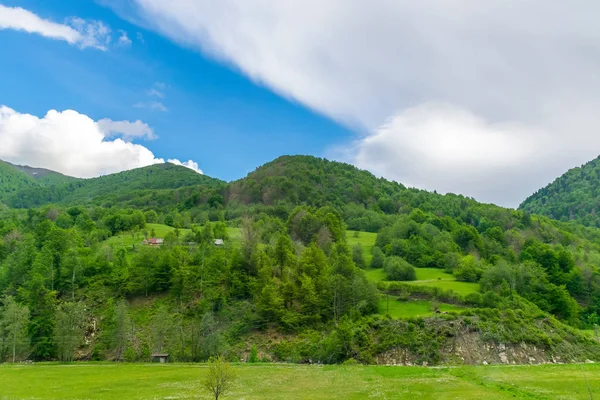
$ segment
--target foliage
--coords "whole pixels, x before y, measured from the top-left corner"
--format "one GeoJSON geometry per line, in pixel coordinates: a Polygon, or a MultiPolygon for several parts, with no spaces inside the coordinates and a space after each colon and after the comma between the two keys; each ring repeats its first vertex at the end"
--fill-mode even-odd
{"type": "Polygon", "coordinates": [[[221,356],[210,359],[208,366],[208,371],[203,378],[202,384],[205,389],[214,395],[215,400],[220,400],[218,399],[230,391],[236,376],[235,372],[229,363],[221,356]]]}
{"type": "Polygon", "coordinates": [[[386,274],[387,280],[394,281],[407,281],[416,280],[416,272],[413,266],[408,263],[407,261],[400,257],[396,256],[391,256],[386,259],[384,263],[384,270],[386,274]]]}
{"type": "Polygon", "coordinates": [[[600,178],[600,157],[599,157],[581,166],[570,170],[547,186],[539,190],[529,197],[520,205],[520,209],[532,213],[546,215],[552,218],[563,221],[576,221],[584,225],[594,227],[600,227],[600,215],[598,215],[598,200],[600,195],[598,191],[598,182],[600,178]]]}
{"type": "MultiPolygon", "coordinates": [[[[480,203],[462,196],[437,194],[403,187],[347,165],[309,157],[283,157],[258,169],[243,180],[228,184],[173,166],[154,166],[98,178],[28,190],[9,198],[43,206],[18,209],[0,206],[0,293],[13,301],[26,317],[15,358],[30,357],[35,360],[76,359],[147,361],[152,352],[169,352],[174,361],[203,361],[219,355],[232,358],[245,355],[249,345],[267,358],[332,363],[353,359],[366,364],[398,343],[390,336],[378,336],[389,327],[374,315],[383,312],[381,293],[389,295],[399,321],[390,332],[435,303],[444,312],[477,313],[466,319],[445,315],[477,327],[477,332],[490,340],[507,340],[529,335],[515,326],[547,317],[558,334],[552,340],[556,346],[573,338],[563,323],[590,329],[600,321],[600,230],[480,203]],[[527,310],[524,316],[505,318],[507,337],[493,333],[493,323],[476,325],[483,314],[468,308],[484,308],[504,313],[515,304],[527,310]],[[290,337],[276,345],[260,345],[248,339],[251,334],[290,337]],[[146,245],[144,239],[163,238],[163,245],[146,245]],[[224,239],[224,245],[215,245],[215,239],[224,239]],[[408,281],[383,283],[383,279],[408,281]],[[418,305],[419,313],[409,310],[418,305]]],[[[427,362],[439,362],[447,331],[423,329],[425,323],[412,321],[402,344],[427,362]],[[419,340],[432,344],[420,348],[419,340]]],[[[10,343],[3,337],[2,358],[10,360],[10,343]]],[[[591,354],[596,350],[586,344],[583,348],[591,354]]],[[[546,338],[530,342],[546,343],[546,338]]]]}

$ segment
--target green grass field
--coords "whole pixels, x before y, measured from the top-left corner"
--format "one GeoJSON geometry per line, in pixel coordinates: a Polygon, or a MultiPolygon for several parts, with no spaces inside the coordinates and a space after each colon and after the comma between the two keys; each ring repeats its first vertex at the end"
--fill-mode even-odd
{"type": "Polygon", "coordinates": [[[370,264],[372,256],[372,250],[374,246],[376,240],[377,234],[369,232],[355,231],[348,230],[346,233],[346,239],[348,244],[351,249],[355,244],[359,244],[362,246],[365,260],[368,266],[370,264]],[[356,232],[358,232],[358,237],[356,236],[356,232]]]}
{"type": "MultiPolygon", "coordinates": [[[[431,301],[424,300],[400,301],[391,296],[386,299],[385,295],[380,298],[379,305],[379,313],[383,315],[387,314],[389,308],[389,315],[393,318],[408,318],[430,316],[434,314],[433,306],[431,301]]],[[[449,304],[439,303],[439,309],[441,312],[454,311],[462,311],[464,308],[449,304]]]]}
{"type": "MultiPolygon", "coordinates": [[[[594,365],[491,366],[440,368],[377,366],[332,366],[269,364],[247,365],[234,366],[237,376],[230,394],[223,399],[442,399],[589,399],[600,394],[600,366],[594,365]]],[[[109,364],[80,363],[71,365],[51,364],[27,365],[0,365],[0,400],[35,399],[211,399],[200,387],[200,382],[207,369],[205,365],[174,364],[109,364]]]]}
{"type": "MultiPolygon", "coordinates": [[[[116,247],[130,247],[134,244],[140,244],[144,239],[144,231],[148,232],[148,237],[152,237],[152,231],[154,231],[154,237],[160,238],[164,238],[166,234],[175,230],[175,228],[161,224],[147,223],[145,229],[134,232],[124,232],[109,238],[103,242],[107,245],[112,245],[116,247]]],[[[180,229],[181,235],[185,235],[191,231],[190,229],[180,229]]]]}
{"type": "MultiPolygon", "coordinates": [[[[478,291],[479,285],[475,283],[472,283],[456,281],[453,275],[447,273],[440,269],[432,268],[416,268],[417,281],[408,281],[404,283],[415,285],[421,285],[434,287],[438,287],[444,290],[451,290],[462,295],[466,295],[470,293],[478,291]]],[[[385,281],[385,274],[383,269],[369,269],[365,271],[368,278],[369,279],[374,282],[385,281]]]]}
{"type": "MultiPolygon", "coordinates": [[[[134,232],[124,232],[116,236],[111,237],[102,243],[108,245],[112,245],[116,247],[126,247],[130,248],[135,244],[140,244],[144,239],[144,231],[148,232],[148,237],[152,237],[151,233],[154,231],[154,237],[163,238],[170,232],[174,231],[175,228],[162,224],[148,223],[145,229],[134,232]]],[[[227,232],[230,241],[237,244],[241,237],[241,232],[240,228],[228,227],[227,232]]],[[[192,231],[191,229],[179,229],[182,235],[184,235],[192,231]]]]}

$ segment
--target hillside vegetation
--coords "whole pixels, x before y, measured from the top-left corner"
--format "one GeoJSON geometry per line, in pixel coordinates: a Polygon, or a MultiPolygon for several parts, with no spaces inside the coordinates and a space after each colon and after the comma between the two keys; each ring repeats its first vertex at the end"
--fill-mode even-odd
{"type": "Polygon", "coordinates": [[[176,166],[159,165],[94,179],[46,188],[29,189],[11,197],[10,205],[44,204],[33,208],[0,208],[0,307],[1,359],[70,360],[74,359],[147,361],[152,352],[168,352],[175,361],[201,361],[220,353],[233,360],[261,359],[269,361],[336,363],[345,362],[415,364],[600,360],[600,342],[579,329],[593,329],[600,321],[600,230],[480,203],[456,194],[443,195],[407,188],[347,165],[311,157],[282,157],[230,185],[176,166]],[[155,237],[164,239],[162,246],[143,245],[142,240],[155,237]],[[215,245],[215,239],[224,239],[224,245],[215,245]]]}
{"type": "Polygon", "coordinates": [[[28,189],[39,189],[39,188],[77,181],[77,178],[66,176],[56,172],[45,169],[14,165],[0,160],[0,200],[8,196],[22,191],[28,189]]]}
{"type": "Polygon", "coordinates": [[[94,204],[109,207],[114,203],[121,203],[136,207],[144,206],[158,208],[166,204],[171,205],[181,203],[194,204],[203,201],[207,201],[212,193],[210,189],[220,189],[223,182],[197,173],[187,168],[168,163],[164,163],[99,177],[43,187],[31,187],[21,190],[6,198],[6,203],[10,206],[20,208],[29,208],[52,203],[69,204],[94,204]],[[190,188],[186,190],[174,190],[179,188],[190,188]]]}
{"type": "Polygon", "coordinates": [[[587,226],[600,227],[600,157],[580,167],[573,168],[550,184],[534,193],[521,204],[519,208],[529,212],[548,216],[554,219],[565,221],[573,220],[587,226]]]}

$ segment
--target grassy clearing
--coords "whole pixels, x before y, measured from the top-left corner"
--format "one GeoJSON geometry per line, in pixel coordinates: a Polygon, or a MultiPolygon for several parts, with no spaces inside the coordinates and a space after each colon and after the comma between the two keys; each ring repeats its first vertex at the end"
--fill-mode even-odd
{"type": "MultiPolygon", "coordinates": [[[[590,399],[585,378],[593,394],[600,394],[600,367],[596,365],[551,365],[515,367],[507,366],[493,366],[440,368],[369,366],[314,366],[260,364],[256,365],[238,365],[234,367],[238,376],[231,393],[223,399],[363,399],[368,398],[391,399],[405,398],[436,399],[502,399],[517,398],[554,399],[590,399]]],[[[1,399],[170,399],[211,398],[200,389],[200,380],[207,370],[205,365],[174,364],[170,365],[88,363],[68,365],[52,364],[28,365],[0,365],[1,399]]]]}
{"type": "MultiPolygon", "coordinates": [[[[174,231],[176,228],[161,224],[147,223],[144,230],[125,232],[107,239],[103,244],[112,245],[116,247],[131,247],[135,244],[140,244],[144,239],[144,232],[147,232],[148,237],[164,238],[168,233],[174,231]],[[152,231],[154,231],[154,235],[152,235],[152,231]]],[[[192,231],[189,229],[179,229],[182,236],[192,231]]]]}
{"type": "MultiPolygon", "coordinates": [[[[107,245],[112,245],[116,247],[126,247],[130,248],[135,244],[140,244],[144,239],[144,231],[148,233],[148,237],[153,237],[152,232],[154,229],[154,237],[163,238],[169,233],[175,230],[175,228],[162,224],[148,223],[145,229],[133,232],[123,232],[116,236],[110,237],[103,243],[107,245]]],[[[241,238],[241,232],[240,228],[228,227],[227,232],[230,241],[237,244],[241,238]]],[[[182,236],[192,231],[191,230],[183,228],[179,230],[182,236]]]]}
{"type": "MultiPolygon", "coordinates": [[[[386,296],[381,296],[379,303],[379,313],[383,315],[387,315],[389,307],[389,315],[393,318],[408,318],[430,316],[434,314],[433,306],[431,301],[422,300],[406,301],[400,301],[391,296],[386,299],[386,296]]],[[[454,305],[441,303],[440,302],[439,307],[440,312],[459,311],[465,309],[454,305]]]]}
{"type": "Polygon", "coordinates": [[[367,265],[370,265],[371,260],[372,256],[372,250],[375,244],[377,234],[375,233],[358,231],[346,230],[346,239],[348,244],[351,249],[355,244],[359,244],[362,246],[365,259],[367,265]]]}
{"type": "Polygon", "coordinates": [[[444,290],[451,290],[463,296],[475,292],[479,291],[479,285],[476,283],[462,282],[458,281],[436,280],[426,281],[416,281],[406,282],[409,284],[417,285],[421,285],[440,288],[444,290]]]}
{"type": "MultiPolygon", "coordinates": [[[[478,283],[472,283],[456,281],[453,275],[447,273],[440,269],[432,268],[416,268],[417,281],[408,281],[404,283],[415,285],[421,285],[441,288],[444,290],[451,290],[462,295],[466,295],[478,291],[479,287],[478,283]]],[[[370,269],[365,271],[368,278],[369,279],[374,282],[385,281],[386,276],[383,269],[370,269]]]]}

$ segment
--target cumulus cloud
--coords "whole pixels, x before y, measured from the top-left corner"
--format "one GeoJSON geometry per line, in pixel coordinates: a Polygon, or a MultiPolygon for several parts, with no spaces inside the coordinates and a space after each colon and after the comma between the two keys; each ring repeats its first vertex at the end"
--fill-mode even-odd
{"type": "Polygon", "coordinates": [[[139,102],[135,104],[134,105],[135,108],[150,109],[148,110],[156,111],[167,112],[168,110],[166,106],[161,102],[157,101],[148,101],[146,102],[139,102]]]}
{"type": "Polygon", "coordinates": [[[472,0],[375,1],[347,0],[236,1],[184,0],[135,0],[137,11],[134,19],[187,46],[194,47],[236,67],[254,80],[354,128],[363,137],[344,150],[348,160],[381,172],[391,178],[402,177],[405,182],[432,189],[444,181],[443,189],[506,205],[516,206],[521,195],[531,193],[568,168],[596,156],[600,151],[596,130],[600,120],[597,110],[600,105],[600,26],[594,17],[600,13],[600,3],[590,0],[567,2],[489,0],[484,3],[472,0]],[[385,140],[389,145],[385,152],[372,150],[385,140]],[[539,164],[531,169],[532,159],[539,164]]]}
{"type": "Polygon", "coordinates": [[[188,168],[200,174],[203,174],[203,172],[199,167],[198,163],[194,162],[195,161],[190,160],[183,162],[177,159],[168,159],[168,161],[167,162],[188,168]]]}
{"type": "MultiPolygon", "coordinates": [[[[85,115],[72,110],[59,111],[51,110],[42,118],[33,115],[20,113],[6,106],[0,106],[0,159],[17,164],[48,168],[68,175],[87,178],[160,163],[164,163],[164,159],[155,157],[153,153],[145,147],[121,138],[110,139],[113,132],[130,133],[149,132],[147,125],[138,121],[134,122],[103,120],[97,122],[85,115]]],[[[173,163],[191,168],[199,172],[198,165],[192,161],[184,163],[172,159],[173,163]]]]}
{"type": "Polygon", "coordinates": [[[29,11],[19,7],[8,7],[0,4],[0,30],[9,29],[27,32],[27,33],[38,34],[48,38],[65,41],[72,45],[76,45],[82,48],[90,47],[102,50],[106,50],[110,40],[110,28],[101,22],[92,20],[88,21],[75,17],[68,19],[66,24],[61,24],[42,18],[35,14],[29,11]]]}
{"type": "Polygon", "coordinates": [[[115,121],[105,118],[98,121],[97,123],[99,127],[107,137],[116,136],[120,135],[125,139],[130,140],[136,138],[145,138],[151,140],[156,138],[153,129],[147,124],[139,120],[133,122],[127,121],[115,121]]]}

